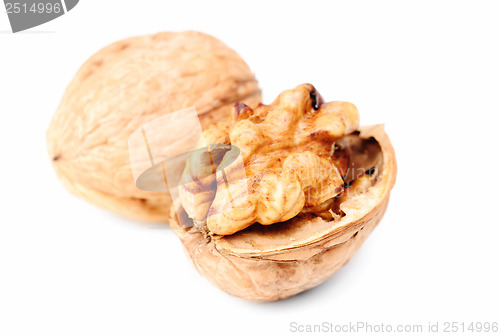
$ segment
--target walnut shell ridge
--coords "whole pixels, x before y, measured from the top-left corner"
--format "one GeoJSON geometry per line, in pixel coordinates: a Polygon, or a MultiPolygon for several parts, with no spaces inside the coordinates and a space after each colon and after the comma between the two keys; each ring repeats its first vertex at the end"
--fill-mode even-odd
{"type": "Polygon", "coordinates": [[[256,79],[247,65],[237,53],[215,38],[199,32],[165,32],[152,35],[133,37],[122,40],[105,47],[89,58],[78,71],[68,86],[47,131],[46,139],[49,156],[58,178],[68,190],[94,204],[124,216],[143,221],[168,221],[168,209],[171,201],[168,193],[139,190],[135,185],[129,162],[128,137],[142,125],[165,114],[194,106],[198,113],[202,127],[219,120],[228,118],[234,103],[242,101],[253,105],[260,101],[261,95],[256,79]]]}

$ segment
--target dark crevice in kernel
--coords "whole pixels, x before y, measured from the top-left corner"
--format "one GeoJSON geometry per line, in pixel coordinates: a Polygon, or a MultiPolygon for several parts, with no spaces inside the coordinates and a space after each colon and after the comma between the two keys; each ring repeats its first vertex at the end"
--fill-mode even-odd
{"type": "Polygon", "coordinates": [[[371,168],[364,173],[367,175],[372,176],[375,172],[375,167],[373,167],[371,168]]]}
{"type": "Polygon", "coordinates": [[[234,104],[234,107],[235,115],[237,118],[245,114],[246,110],[248,111],[250,109],[247,105],[243,103],[238,102],[234,104]]]}
{"type": "Polygon", "coordinates": [[[321,96],[316,90],[314,87],[310,93],[310,97],[312,101],[312,106],[314,110],[318,110],[319,108],[323,103],[324,102],[322,97],[321,96]]]}
{"type": "Polygon", "coordinates": [[[57,155],[52,158],[53,161],[57,161],[62,157],[60,155],[57,155]]]}

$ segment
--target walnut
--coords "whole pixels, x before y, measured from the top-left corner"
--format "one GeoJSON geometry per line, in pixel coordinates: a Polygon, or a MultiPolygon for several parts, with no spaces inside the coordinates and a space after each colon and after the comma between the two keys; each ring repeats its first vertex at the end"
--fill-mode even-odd
{"type": "MultiPolygon", "coordinates": [[[[335,140],[356,130],[359,123],[358,111],[354,105],[346,102],[317,103],[320,99],[312,85],[305,84],[284,92],[269,106],[261,105],[253,109],[239,102],[235,105],[231,127],[210,129],[205,132],[205,138],[208,143],[228,143],[240,149],[246,172],[239,179],[233,177],[229,192],[225,191],[222,172],[218,172],[216,193],[207,214],[207,204],[210,200],[205,190],[204,194],[204,203],[188,202],[196,199],[198,190],[187,184],[182,190],[183,205],[190,217],[198,221],[203,220],[206,213],[208,230],[214,234],[229,235],[241,230],[256,222],[265,225],[286,221],[305,209],[316,207],[335,197],[343,190],[344,182],[332,158],[332,146],[335,140]]],[[[210,161],[205,159],[204,163],[195,159],[196,164],[188,166],[185,173],[194,181],[199,179],[200,171],[207,171],[206,166],[210,166],[210,161]]],[[[229,171],[236,171],[229,166],[229,171]]]]}
{"type": "Polygon", "coordinates": [[[109,45],[90,57],[77,72],[67,89],[47,131],[47,146],[51,161],[60,180],[71,192],[95,204],[125,216],[146,221],[167,221],[170,196],[164,192],[143,191],[136,187],[131,171],[127,144],[130,134],[142,125],[163,115],[192,106],[196,107],[202,126],[227,118],[235,101],[243,101],[249,104],[260,101],[260,90],[253,74],[238,54],[213,37],[197,32],[159,33],[159,34],[129,38],[109,45]]]}
{"type": "Polygon", "coordinates": [[[395,182],[397,169],[394,151],[382,125],[358,127],[358,113],[353,104],[338,102],[324,103],[311,85],[303,85],[283,93],[269,106],[262,105],[252,108],[236,103],[232,120],[209,127],[204,133],[206,143],[215,144],[211,161],[204,152],[190,162],[184,172],[182,205],[171,206],[171,225],[181,240],[187,253],[200,273],[222,289],[243,299],[267,301],[286,298],[318,285],[340,269],[352,256],[381,219],[388,204],[390,192],[395,182]],[[232,198],[228,198],[221,176],[224,170],[227,179],[241,183],[230,183],[232,198]],[[237,165],[242,165],[247,178],[234,178],[237,165]],[[246,197],[238,197],[238,191],[246,188],[246,197]],[[319,171],[314,178],[310,175],[310,169],[319,171]],[[313,193],[307,187],[321,187],[313,193]],[[227,161],[232,163],[225,165],[224,161],[227,156],[233,156],[227,161]],[[240,206],[230,205],[236,200],[240,206]],[[235,161],[236,154],[243,159],[235,161]]]}

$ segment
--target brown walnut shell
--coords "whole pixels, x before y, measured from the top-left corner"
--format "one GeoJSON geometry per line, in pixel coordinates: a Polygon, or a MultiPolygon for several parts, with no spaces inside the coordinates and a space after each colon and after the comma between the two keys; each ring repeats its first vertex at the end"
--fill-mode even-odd
{"type": "MultiPolygon", "coordinates": [[[[397,168],[394,150],[382,125],[362,127],[343,141],[351,152],[356,152],[354,159],[360,167],[375,167],[369,174],[355,180],[340,199],[339,210],[343,216],[340,220],[332,222],[311,214],[299,215],[285,222],[266,226],[255,224],[242,231],[226,236],[208,236],[193,228],[186,228],[180,225],[176,213],[172,207],[171,225],[182,242],[188,255],[199,272],[217,286],[234,295],[248,300],[271,301],[289,297],[322,283],[348,262],[381,219],[388,204],[390,192],[395,182],[397,168]]],[[[180,220],[187,221],[187,216],[180,220]]],[[[178,209],[178,213],[182,213],[182,209],[178,209]]]]}
{"type": "Polygon", "coordinates": [[[170,196],[164,192],[141,191],[135,185],[130,166],[128,146],[128,137],[137,129],[146,123],[168,113],[195,106],[203,128],[209,124],[229,117],[233,104],[240,101],[252,104],[260,102],[261,96],[257,81],[247,65],[237,53],[215,38],[199,32],[184,32],[174,33],[166,32],[153,35],[128,38],[114,43],[97,52],[84,63],[68,86],[48,129],[46,137],[48,150],[52,164],[61,182],[73,193],[92,203],[127,217],[145,221],[167,221],[170,196]]]}

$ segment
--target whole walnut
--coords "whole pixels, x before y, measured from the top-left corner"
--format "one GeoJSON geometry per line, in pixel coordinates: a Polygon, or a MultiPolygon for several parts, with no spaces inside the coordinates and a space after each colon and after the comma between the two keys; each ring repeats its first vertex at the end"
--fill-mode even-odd
{"type": "Polygon", "coordinates": [[[168,221],[169,193],[139,190],[135,185],[130,166],[128,147],[128,137],[143,124],[171,112],[195,106],[203,128],[213,122],[228,118],[234,102],[244,102],[251,105],[260,101],[261,95],[256,79],[247,65],[237,53],[215,38],[199,32],[166,32],[153,35],[127,38],[107,46],[89,58],[78,71],[69,85],[47,131],[46,141],[51,162],[61,182],[73,193],[94,204],[130,218],[146,221],[168,221]]]}

